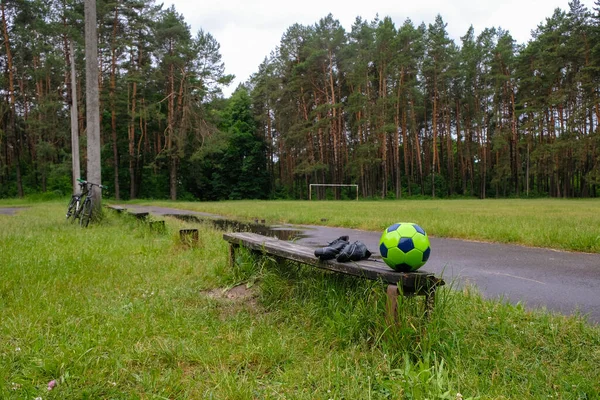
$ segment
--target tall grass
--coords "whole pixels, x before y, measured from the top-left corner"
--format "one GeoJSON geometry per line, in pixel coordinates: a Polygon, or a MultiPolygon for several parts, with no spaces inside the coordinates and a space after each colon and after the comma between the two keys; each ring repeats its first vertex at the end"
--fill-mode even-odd
{"type": "Polygon", "coordinates": [[[412,200],[378,201],[241,201],[192,203],[188,202],[158,202],[152,203],[249,219],[256,218],[266,219],[270,223],[282,223],[324,225],[379,231],[395,222],[405,221],[418,223],[426,229],[429,235],[436,236],[519,244],[538,247],[587,252],[600,252],[600,199],[575,200],[553,199],[522,200],[518,199],[497,200],[412,200]]]}
{"type": "Polygon", "coordinates": [[[338,275],[241,253],[235,268],[227,266],[227,248],[218,231],[201,226],[198,246],[181,245],[177,231],[187,225],[168,218],[164,234],[155,232],[135,220],[108,214],[104,221],[86,230],[63,222],[63,204],[35,204],[14,216],[0,216],[0,399],[60,399],[83,398],[154,399],[245,399],[268,398],[322,399],[438,399],[477,398],[481,399],[598,398],[600,394],[600,330],[579,318],[527,311],[524,307],[484,300],[473,290],[440,290],[431,320],[422,319],[423,301],[419,298],[401,298],[400,327],[388,327],[384,317],[385,295],[382,284],[338,275]],[[228,300],[228,289],[241,283],[247,295],[228,300]],[[54,379],[58,385],[49,392],[46,385],[54,379]]]}

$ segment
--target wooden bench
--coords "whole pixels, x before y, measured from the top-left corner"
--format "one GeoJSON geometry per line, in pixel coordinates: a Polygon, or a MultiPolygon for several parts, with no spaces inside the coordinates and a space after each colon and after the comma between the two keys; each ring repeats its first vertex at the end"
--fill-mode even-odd
{"type": "Polygon", "coordinates": [[[121,206],[115,205],[106,205],[106,207],[117,212],[117,213],[121,214],[125,212],[130,215],[133,216],[138,219],[142,220],[146,220],[148,217],[150,213],[149,212],[133,210],[129,210],[126,208],[121,206]]]}
{"type": "Polygon", "coordinates": [[[126,211],[127,209],[123,207],[116,205],[106,205],[105,207],[117,212],[119,214],[126,211]]]}
{"type": "Polygon", "coordinates": [[[149,220],[150,213],[145,211],[129,210],[124,207],[116,205],[106,205],[105,207],[112,210],[117,212],[118,214],[122,214],[126,212],[129,215],[134,217],[138,220],[142,222],[147,223],[152,231],[160,233],[164,233],[166,231],[165,220],[149,220]]]}
{"type": "Polygon", "coordinates": [[[136,219],[145,221],[149,216],[150,213],[148,212],[132,210],[128,210],[128,214],[135,217],[136,219]]]}
{"type": "Polygon", "coordinates": [[[425,295],[426,312],[428,316],[434,307],[436,289],[446,283],[431,273],[420,271],[408,273],[397,272],[388,267],[383,261],[372,259],[355,262],[348,262],[342,263],[335,260],[322,261],[314,255],[314,248],[253,233],[243,232],[236,233],[225,233],[222,238],[230,243],[229,257],[231,266],[235,265],[235,251],[241,246],[249,249],[258,254],[274,256],[279,259],[285,259],[327,270],[367,279],[381,281],[387,285],[387,314],[388,322],[393,323],[397,322],[398,295],[425,295]]]}

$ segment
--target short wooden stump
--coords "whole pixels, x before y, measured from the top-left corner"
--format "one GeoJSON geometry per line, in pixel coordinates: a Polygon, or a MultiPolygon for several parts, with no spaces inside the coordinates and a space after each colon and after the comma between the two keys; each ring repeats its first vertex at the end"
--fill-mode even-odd
{"type": "Polygon", "coordinates": [[[180,239],[181,243],[191,246],[195,246],[197,245],[199,240],[199,236],[198,229],[182,229],[179,231],[180,235],[180,239]]]}

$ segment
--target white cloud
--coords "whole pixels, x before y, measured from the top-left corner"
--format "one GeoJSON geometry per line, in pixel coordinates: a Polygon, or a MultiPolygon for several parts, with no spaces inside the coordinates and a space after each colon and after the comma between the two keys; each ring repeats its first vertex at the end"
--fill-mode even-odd
{"type": "MultiPolygon", "coordinates": [[[[349,31],[357,15],[370,22],[378,13],[380,18],[390,16],[398,27],[409,17],[415,25],[432,23],[438,13],[448,25],[447,30],[451,38],[458,44],[470,25],[474,26],[476,35],[486,28],[501,27],[509,31],[518,43],[526,43],[531,37],[531,31],[547,18],[551,17],[555,8],[568,9],[568,0],[455,0],[451,1],[437,0],[396,1],[368,0],[309,0],[289,2],[270,0],[225,0],[219,1],[171,0],[178,12],[184,15],[186,22],[191,25],[193,33],[200,29],[210,32],[221,45],[221,52],[227,73],[236,74],[236,80],[226,92],[226,96],[257,70],[259,65],[279,44],[283,34],[292,24],[312,25],[330,13],[349,31]]],[[[582,4],[592,9],[594,0],[581,0],[582,4]]]]}

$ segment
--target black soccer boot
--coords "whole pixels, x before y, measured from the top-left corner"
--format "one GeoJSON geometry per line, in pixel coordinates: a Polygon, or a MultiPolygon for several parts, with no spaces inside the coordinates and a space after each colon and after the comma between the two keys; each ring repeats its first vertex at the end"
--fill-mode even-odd
{"type": "Polygon", "coordinates": [[[349,244],[348,239],[350,238],[347,236],[342,236],[337,239],[329,243],[328,246],[322,248],[316,249],[314,253],[316,257],[317,257],[321,260],[328,260],[333,259],[339,254],[341,250],[349,244]]]}
{"type": "Polygon", "coordinates": [[[357,261],[370,258],[371,252],[367,249],[366,245],[359,241],[355,242],[350,244],[343,248],[337,257],[337,261],[340,262],[357,261]]]}

